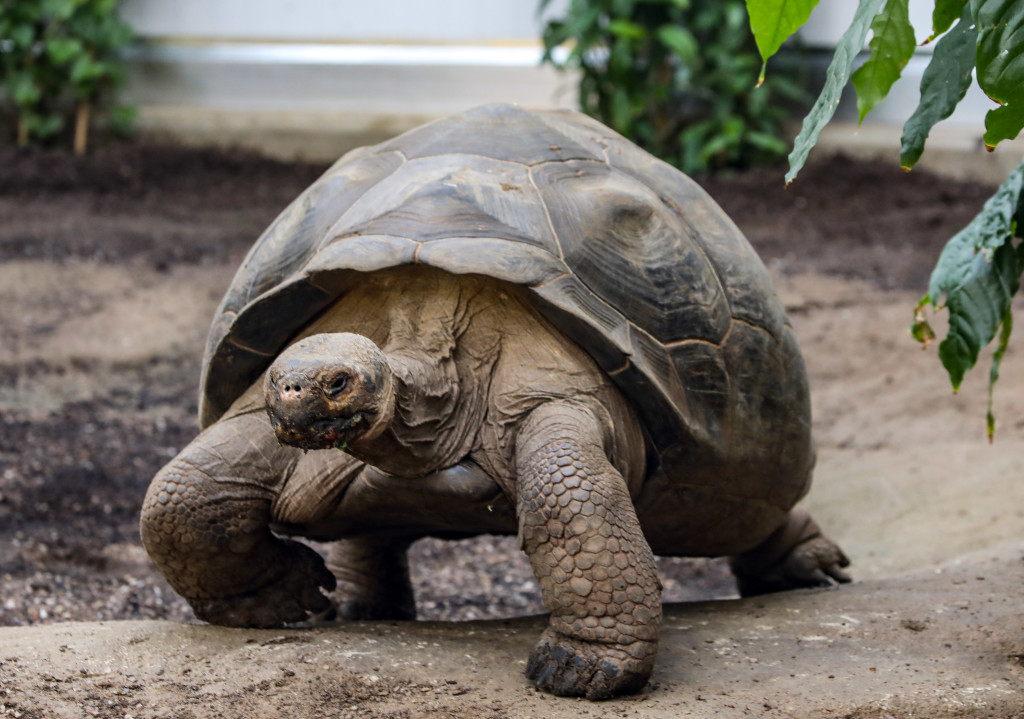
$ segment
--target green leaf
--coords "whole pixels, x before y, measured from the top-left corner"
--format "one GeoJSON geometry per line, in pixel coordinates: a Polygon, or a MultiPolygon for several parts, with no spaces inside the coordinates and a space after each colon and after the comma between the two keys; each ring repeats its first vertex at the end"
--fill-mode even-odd
{"type": "Polygon", "coordinates": [[[621,87],[616,87],[612,95],[612,117],[615,131],[628,135],[633,116],[631,103],[627,91],[621,87]]]}
{"type": "Polygon", "coordinates": [[[14,26],[9,34],[9,38],[14,44],[18,48],[25,50],[31,49],[36,40],[36,32],[35,27],[31,24],[20,24],[14,26]]]}
{"type": "Polygon", "coordinates": [[[983,253],[975,253],[964,265],[966,271],[959,285],[949,290],[946,305],[949,311],[949,330],[946,338],[939,345],[939,356],[950,377],[954,390],[958,390],[964,376],[976,363],[980,350],[994,338],[1018,288],[1021,274],[1021,260],[1008,241],[993,254],[991,261],[987,261],[983,253]]]}
{"type": "Polygon", "coordinates": [[[102,79],[107,71],[105,63],[94,60],[88,56],[84,55],[78,58],[71,67],[70,78],[72,83],[80,88],[82,88],[102,79]]]}
{"type": "Polygon", "coordinates": [[[993,355],[990,371],[988,394],[987,423],[989,442],[991,443],[994,437],[995,425],[995,418],[993,410],[994,386],[998,380],[1001,363],[1006,351],[1013,326],[1013,319],[1012,308],[1008,308],[1002,320],[999,343],[993,355]]]}
{"type": "MultiPolygon", "coordinates": [[[[981,211],[976,215],[962,232],[968,233],[974,250],[983,253],[988,258],[1011,237],[1018,233],[1018,208],[1021,196],[1024,191],[1024,162],[1012,172],[998,189],[985,203],[981,211]]],[[[932,285],[928,291],[932,292],[936,289],[932,285]]]]}
{"type": "Polygon", "coordinates": [[[41,90],[33,75],[28,72],[20,72],[13,78],[11,94],[16,105],[22,109],[30,107],[34,105],[40,100],[42,95],[41,90]]]}
{"type": "Polygon", "coordinates": [[[588,8],[585,12],[570,15],[566,23],[567,30],[570,37],[581,38],[596,25],[601,15],[601,6],[594,6],[588,8]]]}
{"type": "Polygon", "coordinates": [[[976,59],[978,83],[987,95],[1002,105],[986,115],[986,132],[983,139],[989,149],[994,148],[1001,140],[1015,138],[1024,127],[1024,99],[1020,90],[1024,83],[1024,44],[1021,40],[1024,35],[1024,4],[1016,0],[971,0],[972,11],[978,33],[976,59]]]}
{"type": "Polygon", "coordinates": [[[59,65],[64,65],[68,63],[83,52],[83,44],[78,38],[72,38],[59,37],[50,39],[46,44],[47,55],[54,64],[59,65]]]}
{"type": "Polygon", "coordinates": [[[916,43],[909,17],[908,0],[887,0],[883,11],[876,15],[871,24],[873,35],[870,45],[871,56],[853,75],[851,79],[857,91],[859,122],[886,96],[914,52],[916,43]]]}
{"type": "Polygon", "coordinates": [[[763,62],[759,82],[763,81],[767,60],[774,55],[785,41],[798,29],[806,23],[818,0],[746,0],[746,4],[752,32],[763,62]]]}
{"type": "Polygon", "coordinates": [[[634,7],[634,0],[612,0],[612,13],[620,17],[624,16],[628,17],[632,14],[634,7]]]}
{"type": "Polygon", "coordinates": [[[958,389],[965,373],[975,365],[980,350],[992,340],[1004,319],[1019,285],[1022,267],[1020,254],[1013,246],[1012,240],[1017,228],[1017,211],[1024,186],[1024,163],[1021,164],[987,202],[979,214],[947,243],[932,273],[928,296],[933,306],[937,306],[943,294],[950,314],[948,335],[939,346],[939,357],[949,374],[954,390],[958,389]]]}
{"type": "Polygon", "coordinates": [[[976,41],[977,35],[973,25],[970,6],[965,3],[960,21],[952,31],[942,37],[936,45],[931,59],[923,74],[921,84],[921,98],[917,107],[904,125],[900,161],[903,168],[908,170],[914,166],[923,152],[925,143],[932,127],[938,122],[950,116],[959,102],[963,99],[973,80],[976,41]]]}
{"type": "Polygon", "coordinates": [[[58,133],[62,128],[64,124],[64,119],[60,114],[54,113],[31,113],[27,115],[30,136],[44,139],[52,136],[58,133]]]}
{"type": "Polygon", "coordinates": [[[987,149],[991,151],[1003,140],[1011,140],[1017,137],[1024,127],[1024,98],[1018,97],[1013,104],[1007,104],[989,111],[985,118],[985,126],[986,130],[983,139],[987,149]]]}
{"type": "Polygon", "coordinates": [[[955,20],[963,15],[965,7],[968,7],[967,0],[935,0],[935,4],[933,12],[933,32],[926,42],[929,42],[943,33],[946,32],[955,20]]]}
{"type": "Polygon", "coordinates": [[[967,275],[975,253],[981,253],[987,261],[1016,231],[1017,210],[1024,184],[1024,162],[1012,172],[998,189],[985,203],[982,209],[969,223],[948,242],[938,260],[929,283],[928,293],[933,305],[937,307],[943,293],[959,285],[967,275]]]}
{"type": "Polygon", "coordinates": [[[45,0],[41,4],[41,9],[45,15],[51,16],[60,21],[64,21],[70,18],[74,13],[80,3],[75,0],[45,0]]]}
{"type": "Polygon", "coordinates": [[[787,146],[785,142],[778,137],[765,132],[755,131],[751,131],[746,134],[745,139],[752,145],[760,149],[775,155],[780,156],[785,153],[787,146]]]}
{"type": "Polygon", "coordinates": [[[689,31],[682,27],[675,25],[663,25],[657,29],[657,36],[661,43],[671,50],[685,62],[691,62],[698,56],[699,48],[697,41],[689,31]]]}
{"type": "Polygon", "coordinates": [[[912,338],[922,344],[925,348],[931,344],[936,338],[936,334],[926,318],[925,309],[931,301],[929,294],[924,296],[915,308],[914,313],[914,321],[910,330],[912,338]]]}
{"type": "Polygon", "coordinates": [[[628,20],[620,19],[615,19],[608,22],[608,30],[616,36],[631,39],[642,39],[647,36],[647,31],[641,26],[628,20]]]}
{"type": "Polygon", "coordinates": [[[854,61],[864,44],[872,20],[886,0],[860,0],[853,20],[838,42],[833,58],[826,72],[826,81],[823,89],[811,110],[805,118],[800,132],[794,142],[794,147],[789,156],[790,168],[785,179],[787,185],[791,183],[805,163],[810,150],[816,143],[821,131],[833,116],[838,105],[842,91],[850,77],[854,61]]]}

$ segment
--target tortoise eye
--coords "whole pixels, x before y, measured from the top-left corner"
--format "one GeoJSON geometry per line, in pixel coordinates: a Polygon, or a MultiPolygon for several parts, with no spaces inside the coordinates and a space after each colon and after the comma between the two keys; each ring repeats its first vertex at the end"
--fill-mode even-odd
{"type": "Polygon", "coordinates": [[[327,389],[331,395],[336,395],[344,391],[347,386],[349,379],[348,375],[344,374],[341,374],[333,380],[327,389]]]}

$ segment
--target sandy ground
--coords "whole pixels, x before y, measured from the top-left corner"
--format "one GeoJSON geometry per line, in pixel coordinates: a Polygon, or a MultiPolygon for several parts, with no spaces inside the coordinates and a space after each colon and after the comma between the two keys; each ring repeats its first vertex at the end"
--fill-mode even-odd
{"type": "Polygon", "coordinates": [[[796,592],[756,599],[668,605],[658,666],[648,687],[638,695],[600,703],[554,698],[534,690],[521,675],[526,655],[545,623],[542,617],[486,622],[440,623],[370,623],[315,630],[239,630],[155,621],[67,624],[4,629],[0,692],[8,715],[28,717],[375,717],[386,718],[469,717],[519,718],[626,717],[788,717],[869,719],[1022,716],[1021,625],[1017,592],[1023,574],[1018,549],[975,553],[969,560],[885,580],[867,580],[841,590],[796,592]]]}
{"type": "MultiPolygon", "coordinates": [[[[808,363],[820,460],[808,507],[852,558],[855,584],[826,591],[802,591],[751,600],[722,599],[669,605],[659,661],[652,683],[641,695],[596,705],[538,695],[521,676],[524,661],[544,622],[537,617],[485,621],[361,624],[312,630],[246,631],[199,625],[154,574],[132,530],[139,494],[153,470],[190,438],[197,364],[209,318],[236,265],[237,254],[211,255],[201,262],[111,261],[84,254],[53,258],[8,253],[0,267],[0,442],[0,555],[0,615],[9,626],[0,628],[0,717],[402,717],[723,716],[888,718],[1024,716],[1024,615],[1019,595],[1024,566],[1024,356],[1011,341],[996,399],[997,435],[991,446],[985,436],[987,358],[954,397],[932,349],[922,352],[906,334],[919,293],[904,278],[928,273],[930,247],[878,255],[877,268],[836,267],[838,255],[773,252],[770,237],[762,240],[808,363]],[[122,469],[138,474],[121,489],[122,469]],[[173,621],[124,621],[131,617],[162,617],[173,621]],[[47,442],[65,454],[48,454],[47,442]]],[[[467,618],[484,603],[496,604],[507,617],[538,612],[524,560],[510,556],[508,540],[484,540],[467,561],[427,544],[413,565],[422,615],[467,618]],[[466,602],[445,605],[445,590],[466,602]]],[[[668,601],[728,596],[732,590],[717,564],[681,566],[664,563],[668,601]],[[694,579],[696,594],[686,594],[686,578],[694,579]]],[[[0,217],[26,218],[25,235],[46,219],[13,201],[0,207],[0,217]]],[[[757,232],[755,212],[745,215],[748,235],[757,232]]],[[[58,231],[73,236],[74,221],[58,231]]]]}
{"type": "MultiPolygon", "coordinates": [[[[792,315],[810,369],[821,461],[808,506],[851,556],[857,584],[824,592],[797,592],[763,599],[675,605],[669,611],[655,682],[642,696],[587,708],[593,715],[686,716],[1011,716],[1024,710],[1021,664],[1024,623],[1019,599],[1024,531],[1022,400],[1016,390],[1024,380],[1024,357],[1008,353],[996,406],[999,426],[995,445],[984,441],[984,373],[976,373],[957,397],[952,396],[931,352],[921,352],[905,337],[914,295],[817,274],[779,279],[779,289],[792,315]]],[[[361,625],[314,631],[258,632],[161,622],[86,623],[0,629],[0,710],[11,716],[154,716],[241,717],[274,712],[281,716],[570,716],[585,707],[536,696],[519,674],[541,619],[506,622],[361,625]]],[[[175,356],[202,341],[204,323],[227,276],[227,267],[124,274],[100,265],[23,262],[0,267],[0,288],[28,308],[60,289],[103,287],[105,309],[90,320],[62,324],[46,339],[17,355],[18,362],[70,352],[80,358],[175,356]]],[[[98,389],[90,373],[62,377],[59,389],[39,384],[10,391],[85,398],[98,389]]]]}

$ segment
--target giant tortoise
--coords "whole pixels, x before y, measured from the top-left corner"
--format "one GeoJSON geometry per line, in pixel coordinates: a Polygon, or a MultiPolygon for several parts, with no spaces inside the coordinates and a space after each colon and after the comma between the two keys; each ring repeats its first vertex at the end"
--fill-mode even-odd
{"type": "Polygon", "coordinates": [[[538,580],[551,621],[527,663],[527,676],[545,691],[598,699],[640,689],[653,669],[662,612],[654,555],[729,556],[743,593],[846,581],[846,557],[796,504],[809,488],[814,457],[806,373],[793,333],[763,265],[736,226],[693,181],[597,122],[577,113],[492,105],[426,125],[389,141],[345,155],[282,213],[251,249],[215,315],[205,356],[201,394],[201,434],[153,478],[142,512],[142,536],[151,558],[201,619],[222,625],[268,627],[333,613],[340,618],[410,619],[416,616],[405,551],[413,540],[429,535],[456,538],[483,533],[516,533],[538,580]],[[327,560],[288,535],[330,542],[327,560]]]}

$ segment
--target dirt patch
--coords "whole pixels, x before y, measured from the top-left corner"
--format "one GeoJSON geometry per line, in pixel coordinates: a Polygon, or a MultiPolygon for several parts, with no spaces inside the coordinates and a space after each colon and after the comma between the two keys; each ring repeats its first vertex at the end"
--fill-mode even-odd
{"type": "MultiPolygon", "coordinates": [[[[0,447],[0,625],[53,624],[70,620],[163,619],[187,623],[192,614],[149,563],[137,537],[138,508],[152,474],[194,436],[199,362],[209,320],[241,257],[271,219],[326,168],[269,161],[250,154],[136,145],[109,146],[85,161],[57,154],[0,152],[0,447]]],[[[809,164],[794,187],[782,189],[782,170],[763,170],[702,181],[753,242],[775,275],[808,361],[820,455],[817,484],[808,502],[820,520],[854,557],[854,574],[862,579],[894,577],[1023,536],[1024,399],[1016,397],[1024,372],[1012,344],[997,402],[1000,431],[994,448],[984,442],[984,369],[973,376],[954,400],[933,352],[923,354],[906,338],[911,306],[921,294],[942,243],[972,217],[993,189],[878,164],[831,158],[809,164]]],[[[176,677],[166,695],[184,703],[180,716],[233,716],[226,702],[248,708],[246,696],[323,695],[322,705],[362,707],[343,716],[523,716],[514,703],[493,707],[483,696],[458,694],[466,678],[395,675],[380,687],[343,661],[338,683],[270,674],[221,696],[214,675],[176,677]],[[421,694],[445,699],[428,713],[394,699],[421,694]]],[[[483,537],[459,543],[425,540],[414,546],[411,561],[420,619],[496,619],[542,612],[537,587],[512,538],[483,537]]],[[[731,597],[736,590],[721,560],[666,559],[659,562],[668,602],[731,597]]],[[[159,704],[159,691],[137,688],[128,676],[91,682],[81,705],[92,716],[125,716],[144,693],[146,708],[159,704]]],[[[892,641],[936,636],[936,618],[908,611],[894,622],[892,641]]],[[[84,685],[74,670],[67,676],[8,674],[20,688],[28,681],[37,693],[84,685]]],[[[846,704],[856,717],[903,716],[891,705],[846,704]]],[[[26,717],[49,715],[7,693],[0,685],[0,703],[26,717]]],[[[1008,626],[993,630],[1012,653],[1022,654],[1008,626]]],[[[175,651],[202,657],[184,638],[175,651]]],[[[687,688],[686,703],[705,700],[687,688]]],[[[967,705],[961,716],[986,716],[967,705]]],[[[771,661],[785,663],[785,647],[771,661]]],[[[1019,666],[1007,675],[1019,682],[1019,666]]]]}
{"type": "Polygon", "coordinates": [[[667,605],[659,661],[649,685],[640,694],[597,704],[554,698],[534,690],[522,675],[523,660],[545,624],[543,616],[501,621],[448,623],[361,623],[314,630],[243,630],[165,622],[116,622],[0,628],[0,706],[26,717],[189,717],[246,718],[254,716],[410,719],[637,717],[652,719],[724,717],[885,719],[895,717],[1010,719],[1024,715],[1020,663],[1022,622],[1016,599],[1024,573],[1019,551],[1001,550],[971,557],[966,566],[945,566],[893,580],[868,580],[838,590],[802,591],[753,599],[667,605]]]}

